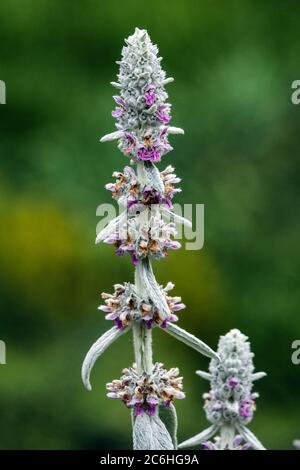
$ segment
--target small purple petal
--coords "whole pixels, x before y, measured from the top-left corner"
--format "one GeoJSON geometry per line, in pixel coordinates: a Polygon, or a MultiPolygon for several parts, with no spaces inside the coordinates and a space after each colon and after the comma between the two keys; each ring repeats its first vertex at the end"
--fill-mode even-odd
{"type": "Polygon", "coordinates": [[[120,248],[116,248],[115,252],[117,256],[123,256],[125,252],[123,248],[119,247],[120,248]]]}
{"type": "Polygon", "coordinates": [[[118,318],[117,318],[113,321],[115,322],[115,326],[120,330],[124,329],[123,328],[123,325],[120,319],[118,318]]]}
{"type": "Polygon", "coordinates": [[[168,111],[168,107],[165,105],[161,105],[159,108],[159,109],[156,114],[156,116],[158,119],[160,121],[165,124],[168,124],[171,118],[167,111],[168,111]]]}
{"type": "Polygon", "coordinates": [[[149,90],[149,91],[144,94],[144,98],[147,105],[147,106],[151,106],[155,101],[157,97],[156,93],[153,93],[155,92],[149,90]]]}
{"type": "Polygon", "coordinates": [[[233,443],[234,447],[236,447],[240,445],[243,439],[242,436],[238,435],[234,437],[233,443]]]}
{"type": "Polygon", "coordinates": [[[154,405],[150,404],[150,406],[149,404],[146,410],[146,413],[150,416],[154,415],[156,410],[156,405],[154,405]]]}
{"type": "Polygon", "coordinates": [[[158,161],[160,158],[160,153],[157,149],[151,148],[147,149],[147,148],[142,147],[137,151],[137,155],[140,160],[147,161],[158,161]]]}
{"type": "Polygon", "coordinates": [[[203,450],[214,450],[214,447],[212,443],[210,442],[206,442],[202,443],[202,446],[203,450]]]}
{"type": "Polygon", "coordinates": [[[238,378],[234,377],[233,377],[228,380],[228,384],[231,388],[235,388],[240,385],[240,382],[238,378]]]}
{"type": "Polygon", "coordinates": [[[167,248],[176,249],[177,249],[181,248],[181,244],[179,242],[173,241],[169,241],[171,242],[166,242],[165,244],[167,248]]]}
{"type": "Polygon", "coordinates": [[[137,404],[136,406],[135,404],[134,411],[134,415],[137,416],[141,415],[143,413],[144,409],[144,408],[143,404],[137,404]]]}
{"type": "Polygon", "coordinates": [[[124,107],[125,107],[125,102],[120,96],[116,95],[114,96],[113,97],[113,98],[117,105],[124,107]]]}
{"type": "Polygon", "coordinates": [[[116,109],[115,107],[115,111],[114,109],[111,114],[112,114],[112,117],[117,118],[118,118],[123,114],[124,110],[125,109],[117,107],[116,109]]]}
{"type": "Polygon", "coordinates": [[[252,448],[251,444],[248,443],[244,444],[241,448],[241,450],[248,450],[252,448]]]}
{"type": "Polygon", "coordinates": [[[169,316],[167,321],[170,322],[177,322],[179,318],[175,315],[171,315],[169,316]]]}
{"type": "Polygon", "coordinates": [[[146,400],[149,405],[154,405],[158,404],[159,401],[157,397],[152,396],[148,396],[146,400]]]}
{"type": "Polygon", "coordinates": [[[98,308],[98,310],[100,310],[104,312],[112,312],[112,308],[106,305],[100,305],[98,308]]]}
{"type": "Polygon", "coordinates": [[[177,304],[176,304],[172,307],[172,311],[175,312],[186,308],[185,304],[181,303],[177,304]]]}
{"type": "Polygon", "coordinates": [[[115,310],[115,312],[110,313],[105,316],[105,319],[108,320],[116,320],[114,319],[118,318],[118,314],[115,310]]]}
{"type": "Polygon", "coordinates": [[[127,404],[130,406],[134,406],[139,405],[143,403],[143,397],[139,398],[135,396],[130,400],[131,401],[127,404]]]}
{"type": "Polygon", "coordinates": [[[151,329],[153,325],[153,320],[151,319],[152,320],[148,320],[144,321],[145,326],[147,329],[151,329]]]}
{"type": "Polygon", "coordinates": [[[109,244],[114,244],[118,239],[116,235],[115,236],[111,235],[111,236],[104,239],[104,243],[109,244]]]}
{"type": "Polygon", "coordinates": [[[138,265],[139,261],[138,256],[137,257],[136,253],[133,253],[131,257],[133,265],[136,267],[138,265]]]}

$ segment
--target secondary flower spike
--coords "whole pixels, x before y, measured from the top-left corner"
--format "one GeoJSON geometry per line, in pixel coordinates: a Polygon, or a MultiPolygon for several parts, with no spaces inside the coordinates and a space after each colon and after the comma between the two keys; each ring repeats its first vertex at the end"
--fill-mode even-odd
{"type": "Polygon", "coordinates": [[[266,376],[264,372],[254,373],[253,357],[247,337],[235,328],[219,339],[218,352],[220,362],[212,358],[209,369],[209,373],[202,371],[196,372],[199,376],[209,381],[211,387],[209,393],[204,394],[205,403],[204,408],[207,418],[212,424],[209,428],[192,438],[180,444],[179,448],[183,448],[202,444],[205,450],[244,450],[251,448],[258,450],[264,450],[263,446],[254,435],[246,426],[251,422],[256,408],[255,401],[259,394],[252,391],[254,381],[266,376]],[[208,441],[219,432],[220,434],[214,442],[208,441]]]}
{"type": "Polygon", "coordinates": [[[119,147],[136,169],[126,166],[122,172],[113,172],[115,182],[108,183],[106,187],[123,210],[118,217],[110,221],[97,236],[96,243],[104,242],[113,245],[117,256],[129,254],[135,269],[134,283],[115,284],[113,294],[102,293],[103,304],[98,308],[106,313],[105,318],[114,322],[114,326],[100,337],[91,347],[82,365],[82,379],[86,387],[91,390],[90,373],[98,357],[120,336],[131,330],[133,335],[135,361],[133,366],[124,370],[121,379],[113,381],[107,385],[109,398],[119,398],[132,412],[133,434],[133,448],[140,450],[171,450],[177,448],[177,418],[173,400],[184,398],[182,379],[177,368],[165,369],[161,363],[153,363],[152,352],[152,330],[158,326],[173,337],[206,356],[217,358],[216,353],[202,341],[175,324],[178,319],[176,312],[186,307],[179,296],[170,296],[169,292],[174,286],[169,282],[165,288],[159,285],[153,273],[152,260],[166,258],[168,250],[180,248],[180,244],[176,239],[176,223],[191,225],[189,221],[172,212],[172,199],[180,189],[176,186],[180,181],[170,164],[161,173],[155,165],[171,148],[168,139],[170,134],[183,133],[181,129],[169,126],[171,105],[167,101],[165,86],[170,81],[161,67],[157,46],[153,45],[146,31],[136,28],[135,33],[126,40],[126,45],[123,49],[118,82],[111,82],[118,90],[118,95],[113,96],[116,106],[112,113],[116,121],[116,131],[103,137],[101,141],[118,140],[119,147]]]}

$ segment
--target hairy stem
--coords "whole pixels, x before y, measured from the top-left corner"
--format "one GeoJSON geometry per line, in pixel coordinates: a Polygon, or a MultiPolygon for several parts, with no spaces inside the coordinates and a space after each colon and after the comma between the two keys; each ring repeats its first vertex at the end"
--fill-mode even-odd
{"type": "Polygon", "coordinates": [[[140,323],[135,322],[133,326],[133,336],[134,344],[135,360],[137,367],[138,373],[144,373],[151,374],[153,366],[152,357],[152,329],[147,329],[140,323]]]}
{"type": "MultiPolygon", "coordinates": [[[[134,344],[135,360],[137,367],[139,373],[144,373],[151,374],[153,367],[152,340],[152,329],[147,329],[142,323],[134,322],[133,325],[133,336],[134,344]]],[[[146,288],[142,280],[141,271],[141,263],[136,267],[135,274],[135,286],[137,295],[146,300],[148,297],[146,288]]],[[[140,185],[144,187],[147,183],[147,174],[145,170],[144,162],[137,162],[137,174],[140,185]]],[[[151,267],[151,262],[148,257],[148,261],[151,267]]],[[[148,215],[146,211],[144,216],[148,215]]]]}
{"type": "Polygon", "coordinates": [[[233,443],[235,435],[235,430],[233,426],[229,424],[223,424],[220,429],[220,436],[221,440],[220,445],[221,443],[221,449],[227,449],[232,450],[234,446],[233,447],[233,443]]]}
{"type": "MultiPolygon", "coordinates": [[[[138,322],[134,322],[133,327],[134,348],[135,352],[135,359],[137,366],[137,368],[140,373],[145,372],[149,374],[152,372],[153,365],[152,354],[152,330],[146,328],[143,324],[138,322]]],[[[138,296],[142,298],[147,299],[147,292],[143,283],[140,271],[141,269],[141,263],[136,267],[135,276],[135,285],[136,291],[138,296]]]]}

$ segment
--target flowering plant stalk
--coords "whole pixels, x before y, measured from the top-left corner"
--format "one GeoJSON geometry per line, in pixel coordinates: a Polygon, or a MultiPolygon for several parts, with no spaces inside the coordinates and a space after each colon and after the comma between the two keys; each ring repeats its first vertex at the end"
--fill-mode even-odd
{"type": "Polygon", "coordinates": [[[160,64],[161,58],[157,56],[158,50],[152,43],[146,31],[136,28],[135,33],[127,39],[122,52],[118,82],[111,83],[119,92],[114,98],[116,106],[112,114],[116,121],[116,131],[103,137],[101,142],[117,140],[119,149],[129,158],[129,165],[121,172],[112,173],[117,181],[105,185],[122,209],[120,215],[111,221],[97,236],[96,243],[103,242],[113,245],[118,256],[129,255],[135,268],[135,283],[115,284],[113,294],[102,293],[104,304],[98,308],[106,313],[106,319],[114,322],[114,326],[100,337],[89,350],[82,367],[82,378],[86,387],[91,390],[90,373],[97,358],[118,338],[129,330],[133,331],[135,362],[131,367],[124,369],[121,378],[107,384],[108,397],[119,399],[132,410],[133,438],[133,449],[173,449],[177,447],[176,435],[177,421],[173,400],[183,398],[182,381],[177,368],[166,370],[162,363],[153,363],[152,346],[152,329],[158,327],[199,352],[211,358],[217,358],[216,354],[204,343],[175,324],[178,319],[177,312],[185,307],[180,298],[169,294],[175,285],[169,282],[164,288],[157,283],[152,268],[152,260],[166,257],[169,249],[178,249],[181,244],[173,240],[176,231],[175,222],[190,225],[190,222],[172,213],[172,197],[181,190],[175,186],[180,182],[171,166],[160,172],[154,164],[172,149],[168,139],[170,134],[183,134],[183,130],[169,125],[171,105],[167,101],[168,96],[164,85],[174,80],[167,77],[160,64]]]}
{"type": "Polygon", "coordinates": [[[191,447],[202,444],[203,448],[207,450],[246,450],[250,448],[257,450],[264,450],[263,446],[247,426],[252,420],[256,406],[255,401],[259,394],[252,392],[253,382],[265,376],[264,372],[254,373],[253,357],[247,337],[235,328],[220,338],[218,348],[219,362],[212,358],[209,368],[209,373],[202,371],[196,372],[199,376],[209,381],[211,386],[210,392],[204,394],[205,403],[204,408],[207,418],[212,424],[209,428],[180,444],[179,448],[191,447]],[[219,433],[214,442],[208,440],[219,433]]]}

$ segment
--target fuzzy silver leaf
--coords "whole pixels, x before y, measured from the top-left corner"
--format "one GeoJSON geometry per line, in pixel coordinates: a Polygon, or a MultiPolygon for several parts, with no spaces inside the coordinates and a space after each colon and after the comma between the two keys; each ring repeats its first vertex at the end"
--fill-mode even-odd
{"type": "Polygon", "coordinates": [[[171,437],[175,451],[177,448],[177,433],[178,423],[176,410],[175,406],[171,403],[169,407],[162,405],[159,406],[159,416],[165,425],[171,437]]]}
{"type": "Polygon", "coordinates": [[[83,362],[81,374],[83,383],[88,390],[91,390],[90,378],[90,374],[93,367],[96,361],[109,346],[121,336],[126,332],[130,330],[130,326],[125,329],[121,330],[115,326],[109,330],[102,335],[91,347],[86,356],[83,362]]]}
{"type": "Polygon", "coordinates": [[[181,328],[176,325],[169,323],[165,330],[169,334],[202,354],[206,356],[214,359],[219,360],[218,356],[209,346],[193,335],[181,328]]]}
{"type": "Polygon", "coordinates": [[[237,425],[237,429],[240,434],[242,435],[246,442],[248,442],[254,450],[266,450],[262,443],[258,440],[256,436],[246,427],[245,426],[237,425]]]}
{"type": "Polygon", "coordinates": [[[143,412],[141,415],[135,417],[134,421],[133,430],[133,450],[174,450],[174,448],[171,437],[166,427],[157,414],[150,416],[143,412]]]}

